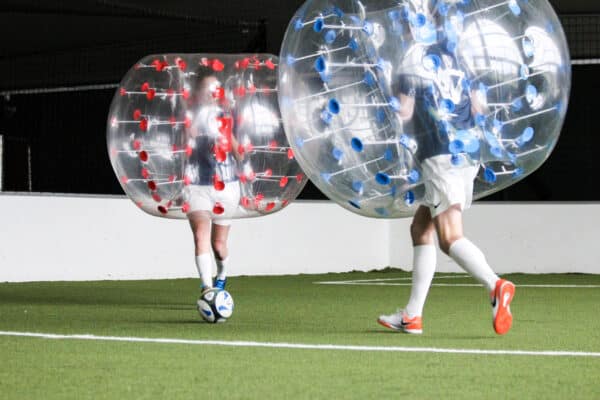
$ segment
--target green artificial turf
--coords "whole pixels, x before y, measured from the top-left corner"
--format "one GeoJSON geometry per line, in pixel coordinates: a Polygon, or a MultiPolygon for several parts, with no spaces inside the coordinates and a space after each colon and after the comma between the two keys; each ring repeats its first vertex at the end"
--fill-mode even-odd
{"type": "MultiPolygon", "coordinates": [[[[483,287],[456,286],[474,281],[467,277],[436,275],[434,282],[450,286],[432,286],[424,314],[424,335],[414,336],[389,331],[374,322],[380,313],[390,313],[407,302],[410,286],[375,285],[368,282],[360,285],[321,285],[313,282],[405,278],[411,275],[402,271],[265,277],[231,277],[227,286],[236,302],[233,318],[225,324],[202,323],[195,308],[198,280],[9,283],[0,284],[0,331],[128,337],[334,345],[452,349],[600,352],[600,288],[523,287],[518,285],[550,284],[600,285],[599,275],[509,275],[518,287],[512,306],[515,321],[512,330],[505,336],[496,336],[491,325],[491,308],[483,287]]],[[[411,398],[512,399],[600,399],[600,357],[436,353],[254,347],[233,347],[205,344],[119,342],[91,340],[63,340],[0,335],[0,399],[64,399],[68,398],[119,399],[127,398],[282,399],[411,398]]],[[[377,283],[411,283],[406,280],[377,283]]]]}

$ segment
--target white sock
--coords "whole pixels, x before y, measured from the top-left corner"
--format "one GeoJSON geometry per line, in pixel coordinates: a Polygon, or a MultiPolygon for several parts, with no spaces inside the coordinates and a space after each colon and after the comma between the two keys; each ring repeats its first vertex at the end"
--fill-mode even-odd
{"type": "Polygon", "coordinates": [[[490,291],[494,290],[496,282],[499,278],[494,272],[488,264],[484,255],[479,248],[470,241],[464,237],[452,243],[449,249],[449,256],[456,262],[475,279],[486,287],[490,291]]]}
{"type": "Polygon", "coordinates": [[[229,257],[223,258],[225,259],[220,260],[216,257],[215,256],[217,268],[217,279],[221,280],[225,280],[227,276],[227,269],[229,257]]]}
{"type": "Polygon", "coordinates": [[[424,306],[429,289],[435,272],[437,251],[435,245],[419,245],[413,247],[413,261],[412,284],[410,296],[408,303],[405,310],[409,317],[422,316],[424,306]]]}
{"type": "Polygon", "coordinates": [[[195,259],[197,268],[202,282],[202,287],[212,288],[212,277],[213,261],[213,257],[211,253],[205,253],[203,254],[197,255],[195,259]]]}

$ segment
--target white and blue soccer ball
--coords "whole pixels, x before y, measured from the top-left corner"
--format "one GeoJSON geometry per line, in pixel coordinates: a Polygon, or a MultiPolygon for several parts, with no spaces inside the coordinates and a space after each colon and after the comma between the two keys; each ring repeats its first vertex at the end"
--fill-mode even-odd
{"type": "Polygon", "coordinates": [[[231,295],[228,291],[221,289],[213,288],[204,292],[198,300],[197,305],[198,310],[202,318],[206,321],[210,323],[225,322],[232,315],[234,307],[234,302],[231,295]]]}

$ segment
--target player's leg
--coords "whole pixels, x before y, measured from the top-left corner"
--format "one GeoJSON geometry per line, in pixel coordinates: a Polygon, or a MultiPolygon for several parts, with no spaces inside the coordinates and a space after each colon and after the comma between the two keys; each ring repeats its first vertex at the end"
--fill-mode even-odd
{"type": "Polygon", "coordinates": [[[195,211],[188,213],[188,218],[193,235],[195,250],[195,261],[201,280],[201,286],[203,290],[212,287],[212,273],[213,257],[211,253],[211,224],[210,213],[207,211],[195,211]]]}
{"type": "Polygon", "coordinates": [[[497,333],[501,334],[505,333],[510,329],[512,322],[512,315],[510,311],[510,305],[515,289],[514,284],[498,277],[489,265],[482,251],[463,235],[462,204],[454,204],[439,214],[433,219],[438,237],[440,248],[475,279],[486,287],[491,294],[493,308],[494,327],[497,333]]]}
{"type": "Polygon", "coordinates": [[[413,267],[411,292],[408,303],[405,310],[409,318],[417,317],[421,317],[426,299],[434,274],[436,266],[436,257],[437,253],[434,243],[434,239],[435,229],[432,220],[430,210],[424,206],[420,206],[413,219],[411,226],[411,236],[413,244],[413,267]]]}
{"type": "Polygon", "coordinates": [[[413,265],[411,294],[406,308],[390,315],[381,315],[378,320],[380,324],[389,328],[403,331],[409,333],[422,333],[422,314],[424,305],[435,270],[436,264],[436,250],[434,244],[434,227],[429,209],[424,206],[419,206],[411,224],[411,236],[413,244],[413,265]]]}
{"type": "Polygon", "coordinates": [[[217,274],[215,282],[215,287],[222,289],[225,288],[228,270],[229,251],[228,246],[228,238],[231,225],[229,220],[222,220],[218,221],[214,221],[212,227],[211,243],[217,266],[217,274]]]}

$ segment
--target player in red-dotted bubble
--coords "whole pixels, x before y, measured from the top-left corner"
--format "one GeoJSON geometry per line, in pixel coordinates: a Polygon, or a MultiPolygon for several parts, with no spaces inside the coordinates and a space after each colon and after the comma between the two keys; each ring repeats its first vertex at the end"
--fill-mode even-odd
{"type": "MultiPolygon", "coordinates": [[[[196,265],[201,278],[201,287],[203,291],[215,287],[223,289],[226,284],[229,251],[228,240],[231,224],[231,219],[240,203],[240,186],[237,173],[237,164],[243,155],[237,153],[238,144],[233,134],[233,118],[224,111],[225,91],[214,72],[215,68],[204,68],[200,66],[197,82],[188,100],[193,113],[191,124],[187,130],[188,142],[192,149],[187,168],[185,172],[191,183],[187,188],[186,212],[194,236],[196,265]],[[212,276],[213,254],[217,267],[217,275],[214,281],[212,276]]],[[[209,65],[223,65],[214,61],[209,65]]]]}

